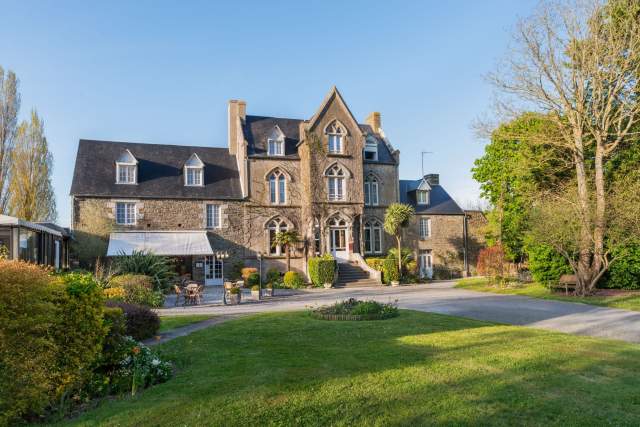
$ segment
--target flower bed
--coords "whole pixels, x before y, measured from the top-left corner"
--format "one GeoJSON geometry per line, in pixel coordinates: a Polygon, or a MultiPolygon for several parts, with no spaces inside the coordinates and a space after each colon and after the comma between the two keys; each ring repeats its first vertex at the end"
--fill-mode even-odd
{"type": "Polygon", "coordinates": [[[352,298],[330,305],[320,307],[316,309],[312,310],[311,314],[314,318],[324,320],[364,321],[365,320],[381,320],[399,316],[399,311],[395,303],[389,303],[385,304],[374,301],[363,301],[352,298]]]}

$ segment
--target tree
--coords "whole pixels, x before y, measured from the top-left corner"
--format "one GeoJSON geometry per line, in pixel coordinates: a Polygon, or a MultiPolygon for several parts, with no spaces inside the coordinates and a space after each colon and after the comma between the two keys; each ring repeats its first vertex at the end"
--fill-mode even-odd
{"type": "Polygon", "coordinates": [[[44,124],[34,109],[31,114],[30,121],[21,123],[17,130],[15,146],[11,158],[11,168],[9,186],[9,214],[31,221],[55,221],[57,215],[56,211],[55,196],[51,182],[51,176],[53,161],[44,132],[44,124]]]}
{"type": "MultiPolygon", "coordinates": [[[[579,237],[575,267],[577,278],[576,292],[581,295],[590,294],[609,264],[608,253],[605,248],[605,240],[608,230],[608,183],[603,165],[624,141],[637,140],[638,134],[632,133],[632,129],[640,120],[640,104],[637,96],[640,71],[640,3],[634,0],[613,0],[603,5],[599,0],[579,1],[558,1],[542,3],[534,15],[520,22],[515,33],[515,48],[498,71],[489,77],[505,97],[500,104],[507,111],[515,112],[523,107],[545,113],[558,128],[558,137],[547,141],[571,153],[575,184],[572,188],[576,196],[568,199],[566,194],[556,194],[557,202],[572,200],[576,204],[573,212],[578,218],[577,232],[579,237]],[[591,149],[593,161],[588,155],[591,149]]],[[[548,225],[559,225],[551,221],[548,225]]]]}
{"type": "Polygon", "coordinates": [[[17,126],[17,119],[20,107],[20,96],[18,90],[18,80],[14,72],[9,71],[5,74],[4,70],[0,65],[0,213],[6,213],[9,193],[8,189],[11,158],[17,126]]]}
{"type": "Polygon", "coordinates": [[[274,239],[273,246],[281,246],[285,250],[287,266],[287,271],[290,271],[291,248],[300,241],[298,233],[294,230],[289,231],[277,232],[274,239]]]}
{"type": "MultiPolygon", "coordinates": [[[[407,227],[414,213],[414,208],[410,205],[398,203],[392,203],[387,209],[385,213],[384,226],[385,231],[395,237],[397,242],[397,253],[402,253],[402,230],[407,227]]],[[[398,264],[398,270],[401,277],[402,275],[402,258],[401,256],[397,258],[398,264]]]]}

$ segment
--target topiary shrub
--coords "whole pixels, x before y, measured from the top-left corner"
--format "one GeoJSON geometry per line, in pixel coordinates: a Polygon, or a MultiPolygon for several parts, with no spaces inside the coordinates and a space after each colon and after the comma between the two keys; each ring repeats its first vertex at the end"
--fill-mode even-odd
{"type": "Polygon", "coordinates": [[[254,273],[257,273],[257,269],[252,267],[245,267],[247,268],[242,268],[241,272],[241,276],[245,283],[248,281],[250,275],[254,273]]]}
{"type": "Polygon", "coordinates": [[[293,271],[285,272],[284,279],[284,286],[288,288],[295,289],[300,288],[304,286],[304,281],[302,277],[298,273],[293,271]]]}
{"type": "Polygon", "coordinates": [[[558,283],[560,276],[564,274],[571,274],[572,270],[565,258],[551,247],[546,245],[527,245],[526,250],[528,257],[528,267],[534,281],[546,286],[550,286],[558,283]]]}
{"type": "Polygon", "coordinates": [[[382,263],[382,267],[383,279],[384,283],[389,284],[393,281],[399,281],[400,275],[398,269],[398,265],[396,259],[392,258],[385,258],[382,263]]]}
{"type": "Polygon", "coordinates": [[[618,288],[630,290],[640,289],[640,243],[636,243],[616,248],[612,252],[612,256],[616,258],[611,265],[606,279],[601,281],[604,287],[611,288],[618,288]]]}
{"type": "Polygon", "coordinates": [[[372,268],[378,271],[382,271],[382,265],[385,258],[374,257],[370,257],[365,259],[366,263],[372,268]]]}
{"type": "Polygon", "coordinates": [[[246,283],[247,287],[251,287],[260,283],[260,277],[259,273],[255,272],[249,275],[247,280],[246,283]]]}
{"type": "Polygon", "coordinates": [[[326,254],[320,257],[313,257],[309,259],[308,264],[309,275],[314,286],[322,286],[326,283],[333,283],[335,276],[336,261],[330,254],[326,254]]]}
{"type": "MultiPolygon", "coordinates": [[[[162,292],[154,290],[152,278],[146,275],[128,274],[115,276],[110,280],[109,285],[111,289],[123,288],[125,294],[120,298],[116,298],[128,303],[142,305],[152,307],[162,307],[164,303],[164,296],[162,292]]],[[[118,291],[105,291],[105,295],[119,295],[118,291]]]]}
{"type": "Polygon", "coordinates": [[[138,305],[115,301],[108,301],[106,306],[113,307],[118,307],[122,309],[124,313],[126,321],[126,334],[137,340],[142,340],[153,337],[157,332],[160,326],[160,320],[157,314],[146,307],[138,305]]]}

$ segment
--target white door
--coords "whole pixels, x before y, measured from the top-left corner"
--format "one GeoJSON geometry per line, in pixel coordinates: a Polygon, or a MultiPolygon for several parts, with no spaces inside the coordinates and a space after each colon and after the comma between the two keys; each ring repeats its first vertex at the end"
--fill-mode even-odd
{"type": "Polygon", "coordinates": [[[330,228],[330,248],[331,252],[334,257],[339,262],[347,262],[349,258],[349,255],[346,238],[347,234],[347,228],[330,228]]]}
{"type": "Polygon", "coordinates": [[[420,273],[420,277],[427,278],[431,279],[433,275],[432,255],[430,251],[421,251],[419,255],[420,273]]]}
{"type": "Polygon", "coordinates": [[[223,261],[212,256],[207,256],[205,259],[205,285],[223,285],[223,261]]]}

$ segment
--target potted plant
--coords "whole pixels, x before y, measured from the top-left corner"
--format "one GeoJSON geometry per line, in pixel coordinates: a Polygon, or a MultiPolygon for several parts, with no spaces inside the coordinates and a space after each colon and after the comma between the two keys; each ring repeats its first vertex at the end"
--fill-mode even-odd
{"type": "Polygon", "coordinates": [[[392,287],[396,287],[400,286],[400,282],[397,280],[393,280],[390,282],[392,287]]]}
{"type": "Polygon", "coordinates": [[[241,288],[237,287],[234,287],[229,290],[230,295],[227,303],[231,305],[235,305],[240,304],[241,300],[241,288]]]}
{"type": "Polygon", "coordinates": [[[257,299],[261,298],[260,297],[260,286],[258,285],[253,285],[251,288],[251,292],[252,298],[257,299]]]}
{"type": "Polygon", "coordinates": [[[332,288],[332,283],[328,282],[324,283],[323,285],[325,289],[329,289],[332,288]]]}
{"type": "Polygon", "coordinates": [[[273,296],[273,289],[274,287],[273,282],[268,282],[264,288],[263,289],[263,295],[266,296],[273,296]]]}

